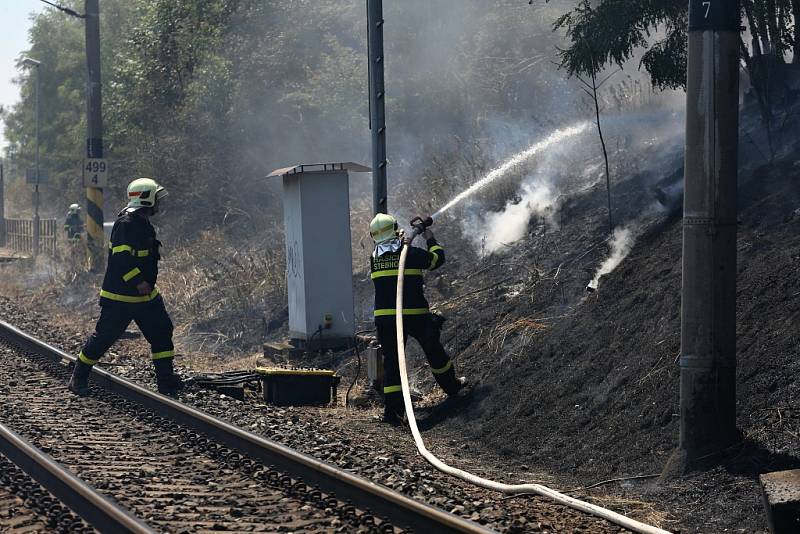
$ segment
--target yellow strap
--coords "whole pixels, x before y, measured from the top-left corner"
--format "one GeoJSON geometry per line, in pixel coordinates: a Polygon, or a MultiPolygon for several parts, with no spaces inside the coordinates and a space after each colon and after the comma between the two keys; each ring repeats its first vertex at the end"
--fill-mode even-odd
{"type": "Polygon", "coordinates": [[[85,364],[92,366],[98,363],[99,360],[94,360],[85,356],[83,352],[81,351],[78,357],[79,360],[85,364]]]}
{"type": "Polygon", "coordinates": [[[126,282],[130,281],[130,280],[142,272],[140,270],[137,266],[135,268],[131,270],[122,276],[123,280],[126,282]]]}
{"type": "Polygon", "coordinates": [[[111,243],[109,243],[109,248],[111,249],[112,255],[117,253],[124,252],[129,252],[130,254],[134,254],[134,248],[129,245],[120,245],[114,246],[113,247],[111,243]]]}
{"type": "Polygon", "coordinates": [[[149,295],[141,296],[135,296],[121,295],[102,290],[100,292],[100,296],[115,301],[129,303],[141,303],[153,300],[159,293],[156,287],[149,295]]]}
{"type": "Polygon", "coordinates": [[[170,351],[165,351],[154,353],[152,353],[152,360],[156,360],[168,358],[173,358],[175,353],[174,354],[174,350],[168,350],[170,351]]]}
{"type": "Polygon", "coordinates": [[[394,386],[388,386],[383,388],[384,395],[385,394],[387,394],[394,393],[402,391],[402,387],[401,385],[398,385],[394,386]]]}
{"type": "MultiPolygon", "coordinates": [[[[424,315],[430,313],[429,308],[415,308],[411,309],[403,309],[403,315],[424,315]]],[[[375,310],[374,315],[375,317],[384,316],[395,316],[397,311],[393,308],[391,309],[381,309],[375,310]]]]}
{"type": "MultiPolygon", "coordinates": [[[[400,272],[396,269],[391,270],[386,270],[376,271],[371,274],[371,277],[373,280],[377,278],[392,276],[398,276],[400,272]]],[[[405,275],[410,276],[423,276],[423,269],[405,269],[405,275]]]]}
{"type": "Polygon", "coordinates": [[[128,245],[121,245],[113,246],[109,242],[109,248],[113,254],[124,252],[129,252],[132,256],[145,257],[149,256],[149,249],[141,250],[135,250],[132,246],[128,245]]]}
{"type": "Polygon", "coordinates": [[[434,256],[428,269],[430,270],[434,269],[440,260],[440,256],[435,252],[439,250],[444,250],[442,246],[437,245],[433,245],[428,251],[434,256]]]}
{"type": "Polygon", "coordinates": [[[433,368],[431,369],[434,374],[442,374],[446,372],[452,368],[453,364],[452,360],[449,360],[447,364],[441,368],[435,369],[433,368]]]}

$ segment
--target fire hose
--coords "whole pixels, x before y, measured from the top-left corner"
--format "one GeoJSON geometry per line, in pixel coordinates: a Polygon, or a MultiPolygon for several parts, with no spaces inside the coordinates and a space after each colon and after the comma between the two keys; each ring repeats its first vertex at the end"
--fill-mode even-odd
{"type": "Polygon", "coordinates": [[[450,466],[441,461],[426,448],[418,428],[410,395],[405,352],[403,316],[403,288],[405,264],[409,246],[415,237],[425,231],[425,228],[433,224],[433,220],[429,217],[424,220],[418,217],[410,222],[414,228],[410,240],[403,242],[399,261],[396,300],[396,325],[398,358],[403,398],[409,426],[419,452],[428,462],[442,472],[483,488],[508,494],[535,494],[549,498],[556,502],[604,519],[635,532],[646,534],[670,534],[668,531],[631,519],[623,515],[590,503],[576,499],[540,484],[527,484],[511,485],[489,480],[450,466]]]}

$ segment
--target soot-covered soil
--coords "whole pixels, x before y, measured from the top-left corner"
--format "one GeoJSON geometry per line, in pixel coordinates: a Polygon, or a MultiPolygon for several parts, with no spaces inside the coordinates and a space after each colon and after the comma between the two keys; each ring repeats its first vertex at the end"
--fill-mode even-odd
{"type": "MultiPolygon", "coordinates": [[[[582,481],[660,473],[678,438],[681,258],[681,211],[638,218],[639,237],[629,256],[615,271],[601,279],[597,293],[583,291],[609,247],[602,243],[602,189],[565,205],[561,228],[542,236],[542,229],[532,228],[530,238],[472,266],[453,257],[449,270],[428,285],[439,301],[438,309],[448,317],[444,334],[461,368],[478,383],[456,412],[428,411],[429,425],[437,424],[483,444],[490,455],[525,461],[533,466],[582,481]]],[[[678,479],[648,478],[622,482],[620,490],[667,503],[682,530],[696,532],[764,532],[766,524],[757,481],[758,473],[800,467],[800,406],[796,405],[800,381],[800,165],[794,157],[741,174],[739,192],[737,347],[738,426],[743,439],[729,450],[718,467],[678,479]]],[[[635,179],[619,187],[622,198],[637,196],[635,179]]]]}

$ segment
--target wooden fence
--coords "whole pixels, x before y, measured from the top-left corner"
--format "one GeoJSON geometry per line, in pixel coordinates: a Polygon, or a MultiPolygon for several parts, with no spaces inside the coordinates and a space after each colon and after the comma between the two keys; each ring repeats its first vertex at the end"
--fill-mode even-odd
{"type": "MultiPolygon", "coordinates": [[[[33,234],[33,219],[5,219],[6,241],[6,246],[17,252],[24,254],[32,254],[34,241],[33,234]]],[[[39,238],[39,252],[53,257],[56,253],[58,228],[57,219],[40,219],[39,224],[40,233],[39,238]]]]}

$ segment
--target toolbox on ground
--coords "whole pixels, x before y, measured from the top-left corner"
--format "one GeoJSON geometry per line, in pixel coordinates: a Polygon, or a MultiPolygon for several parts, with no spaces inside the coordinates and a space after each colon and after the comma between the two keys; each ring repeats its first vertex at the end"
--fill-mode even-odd
{"type": "Polygon", "coordinates": [[[340,377],[330,370],[317,369],[274,368],[260,367],[255,370],[259,376],[264,399],[266,403],[285,406],[290,405],[328,404],[336,398],[336,392],[340,377]]]}

